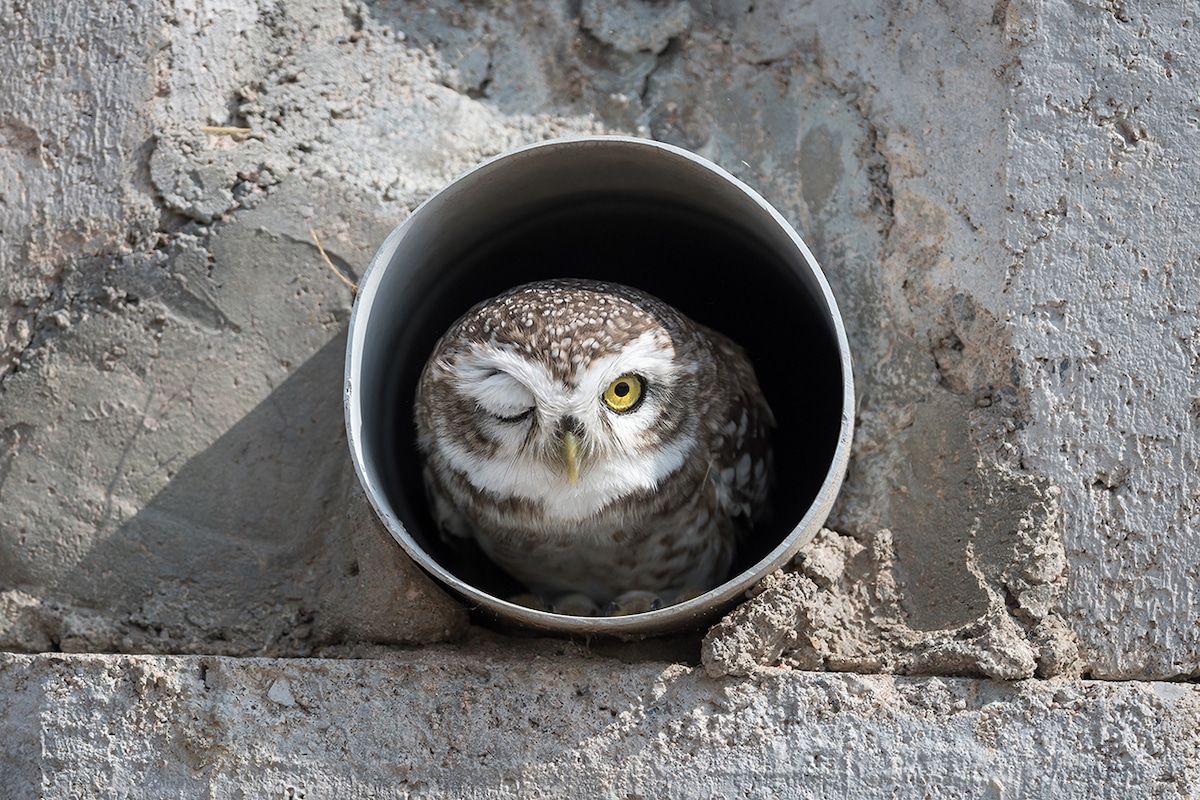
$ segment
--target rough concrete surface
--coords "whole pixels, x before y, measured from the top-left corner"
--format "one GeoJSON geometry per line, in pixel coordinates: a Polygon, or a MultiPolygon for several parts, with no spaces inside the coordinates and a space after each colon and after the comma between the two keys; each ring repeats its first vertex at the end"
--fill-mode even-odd
{"type": "MultiPolygon", "coordinates": [[[[973,661],[1020,666],[981,673],[1007,677],[1053,672],[1074,660],[1039,663],[1039,637],[1056,652],[1073,646],[1057,605],[1065,566],[1047,481],[1008,462],[1025,408],[1010,334],[996,305],[1008,255],[987,238],[991,228],[949,226],[943,193],[951,188],[980,220],[1003,219],[995,200],[1006,154],[997,128],[1008,88],[990,69],[962,67],[952,88],[927,86],[950,55],[973,67],[1013,57],[993,17],[960,19],[926,9],[832,28],[812,9],[628,3],[526,6],[390,4],[304,8],[204,5],[151,9],[154,48],[142,56],[144,75],[92,89],[97,101],[133,104],[121,134],[143,145],[122,156],[125,173],[86,178],[131,197],[94,225],[104,243],[55,256],[53,280],[9,290],[12,362],[3,378],[5,418],[3,575],[14,602],[77,610],[90,619],[90,649],[302,654],[338,638],[347,615],[360,613],[340,564],[348,543],[338,530],[346,492],[335,378],[350,295],[317,260],[307,231],[318,227],[336,261],[355,275],[388,228],[439,185],[483,156],[547,135],[612,130],[656,136],[706,154],[760,188],[810,237],[844,305],[863,386],[858,450],[836,527],[863,543],[890,529],[898,601],[886,606],[896,622],[932,639],[982,627],[982,640],[1012,650],[973,661]],[[950,96],[978,112],[974,129],[962,131],[961,116],[934,113],[950,96]],[[1023,603],[1012,575],[1032,571],[1041,600],[1023,603]],[[155,231],[131,239],[127,227],[148,207],[158,216],[155,231]],[[914,80],[899,82],[867,57],[897,57],[914,80]],[[941,175],[911,138],[919,121],[927,149],[937,142],[941,175]],[[902,21],[931,46],[919,49],[892,29],[902,21]],[[245,127],[249,134],[203,133],[204,125],[245,127]],[[967,159],[989,170],[957,171],[967,159]]],[[[36,53],[89,21],[14,7],[15,28],[33,43],[12,56],[36,70],[36,53]]],[[[8,202],[5,229],[25,233],[30,246],[10,253],[9,276],[23,276],[27,262],[53,254],[30,237],[75,219],[61,214],[37,226],[28,207],[8,202]]],[[[38,649],[56,636],[53,613],[48,627],[10,626],[9,647],[38,649]]],[[[29,131],[59,130],[55,107],[29,104],[21,118],[29,131]]],[[[147,20],[106,20],[110,39],[147,20]]],[[[13,171],[47,181],[46,168],[20,162],[13,171]]],[[[427,640],[437,625],[410,632],[409,640],[427,640]]],[[[931,670],[960,671],[958,656],[931,670]]]]}
{"type": "MultiPolygon", "coordinates": [[[[652,727],[597,725],[580,746],[561,709],[594,709],[589,698],[530,706],[558,766],[512,777],[488,796],[545,791],[610,752],[644,766],[645,785],[604,778],[627,794],[654,796],[661,764],[698,765],[726,776],[719,792],[776,761],[847,788],[875,769],[913,787],[967,751],[982,770],[940,785],[946,796],[1014,796],[1050,774],[1085,793],[1153,785],[1162,797],[1195,792],[1195,729],[1163,727],[1167,707],[1196,712],[1192,688],[1062,681],[1062,677],[1186,680],[1200,677],[1200,9],[1193,3],[1002,0],[984,5],[875,0],[140,1],[113,6],[0,0],[0,649],[351,657],[373,649],[475,637],[464,612],[390,545],[354,486],[342,428],[340,382],[349,290],[320,261],[310,229],[353,278],[384,237],[421,200],[478,160],[523,143],[560,135],[617,132],[664,140],[704,154],[763,193],[798,228],[824,267],[841,306],[855,359],[859,419],[850,474],[827,529],[787,571],[677,656],[694,666],[650,664],[649,644],[624,645],[626,663],[595,664],[563,644],[558,666],[597,693],[629,700],[669,673],[681,703],[652,727]],[[1007,686],[946,680],[812,676],[775,668],[1059,679],[1007,686]],[[1070,760],[1068,744],[1114,753],[1117,767],[1070,760]],[[694,741],[703,761],[662,760],[667,741],[694,741]],[[919,712],[906,697],[946,698],[919,712]]],[[[111,780],[144,775],[155,758],[183,785],[198,773],[187,727],[122,683],[155,672],[172,700],[204,706],[231,727],[208,742],[279,738],[280,755],[263,756],[282,795],[300,796],[284,766],[324,742],[296,687],[312,676],[337,675],[373,687],[386,660],[346,663],[207,660],[224,694],[198,689],[198,661],[8,658],[6,718],[37,719],[39,691],[69,677],[81,695],[61,694],[51,717],[5,736],[70,745],[128,713],[164,713],[153,745],[116,738],[105,763],[111,780]]],[[[330,678],[311,678],[371,721],[360,743],[371,762],[406,704],[434,702],[418,692],[378,708],[330,678]]],[[[437,645],[402,670],[436,670],[460,708],[476,690],[469,645],[437,645]]],[[[529,672],[522,639],[492,639],[486,691],[496,704],[521,708],[507,688],[529,672]]],[[[462,787],[446,776],[466,762],[461,752],[410,780],[462,787]]],[[[356,787],[353,773],[296,773],[314,787],[356,787]]],[[[232,744],[223,767],[258,781],[257,764],[232,744]]],[[[4,766],[35,786],[55,767],[4,766]]],[[[57,755],[65,766],[98,758],[100,750],[57,755]]]]}
{"type": "Polygon", "coordinates": [[[484,641],[365,660],[272,660],[190,656],[0,656],[0,702],[20,724],[9,732],[0,765],[6,791],[47,798],[96,797],[331,797],[862,798],[1186,798],[1200,779],[1195,730],[1200,726],[1200,688],[1170,683],[1027,681],[1012,683],[958,679],[818,674],[772,668],[744,681],[714,681],[692,666],[666,662],[623,663],[567,644],[515,646],[484,641]]]}

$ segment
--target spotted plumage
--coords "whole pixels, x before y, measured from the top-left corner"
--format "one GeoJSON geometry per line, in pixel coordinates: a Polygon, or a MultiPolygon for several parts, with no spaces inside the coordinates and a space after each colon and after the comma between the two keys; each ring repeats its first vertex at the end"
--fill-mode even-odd
{"type": "Polygon", "coordinates": [[[439,340],[422,374],[416,394],[415,418],[432,512],[445,537],[474,539],[491,559],[541,597],[552,598],[578,592],[600,605],[649,592],[667,602],[714,587],[727,576],[739,538],[764,512],[772,464],[768,436],[775,423],[748,360],[737,345],[648,294],[619,284],[579,280],[559,280],[523,285],[472,308],[439,340]]]}

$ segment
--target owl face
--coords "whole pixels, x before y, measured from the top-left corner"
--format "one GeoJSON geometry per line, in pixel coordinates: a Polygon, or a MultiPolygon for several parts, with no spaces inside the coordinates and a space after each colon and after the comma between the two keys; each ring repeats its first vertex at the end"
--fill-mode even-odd
{"type": "Polygon", "coordinates": [[[498,499],[513,498],[537,504],[555,524],[584,520],[622,496],[653,489],[687,458],[695,418],[683,410],[693,407],[704,351],[687,333],[679,313],[642,292],[616,285],[574,281],[559,281],[520,287],[472,309],[440,340],[420,382],[417,401],[420,442],[425,453],[437,452],[450,469],[465,476],[476,489],[498,499]]]}

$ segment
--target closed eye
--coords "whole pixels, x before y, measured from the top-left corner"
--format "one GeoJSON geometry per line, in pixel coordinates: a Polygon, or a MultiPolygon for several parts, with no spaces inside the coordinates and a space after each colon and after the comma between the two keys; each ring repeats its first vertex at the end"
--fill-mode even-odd
{"type": "Polygon", "coordinates": [[[531,406],[524,411],[513,416],[505,416],[494,413],[490,413],[494,418],[501,422],[508,423],[516,423],[524,420],[530,417],[534,409],[531,406]]]}
{"type": "Polygon", "coordinates": [[[478,410],[503,423],[518,423],[529,417],[536,406],[535,398],[526,386],[509,374],[495,369],[482,378],[464,385],[464,391],[475,399],[478,410]]]}

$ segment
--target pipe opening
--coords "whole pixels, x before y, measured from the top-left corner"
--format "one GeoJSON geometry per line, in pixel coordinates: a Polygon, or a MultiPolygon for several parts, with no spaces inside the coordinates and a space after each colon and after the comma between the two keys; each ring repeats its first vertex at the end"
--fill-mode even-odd
{"type": "Polygon", "coordinates": [[[544,145],[546,159],[488,173],[489,164],[465,176],[417,211],[386,242],[364,281],[351,325],[347,372],[347,420],[357,465],[369,497],[410,554],[414,545],[441,569],[490,597],[505,600],[522,588],[480,554],[454,552],[443,543],[427,510],[412,418],[414,392],[421,371],[439,336],[472,305],[523,282],[562,276],[623,282],[655,295],[745,347],[778,422],[774,442],[776,473],[772,517],[742,546],[730,577],[740,576],[778,550],[808,515],[806,542],[818,529],[843,473],[848,451],[851,400],[844,332],[816,266],[783,228],[721,173],[695,170],[691,161],[652,143],[599,139],[613,145],[626,162],[616,164],[602,147],[570,151],[544,145]],[[818,501],[825,506],[815,523],[810,512],[818,501]]]}

